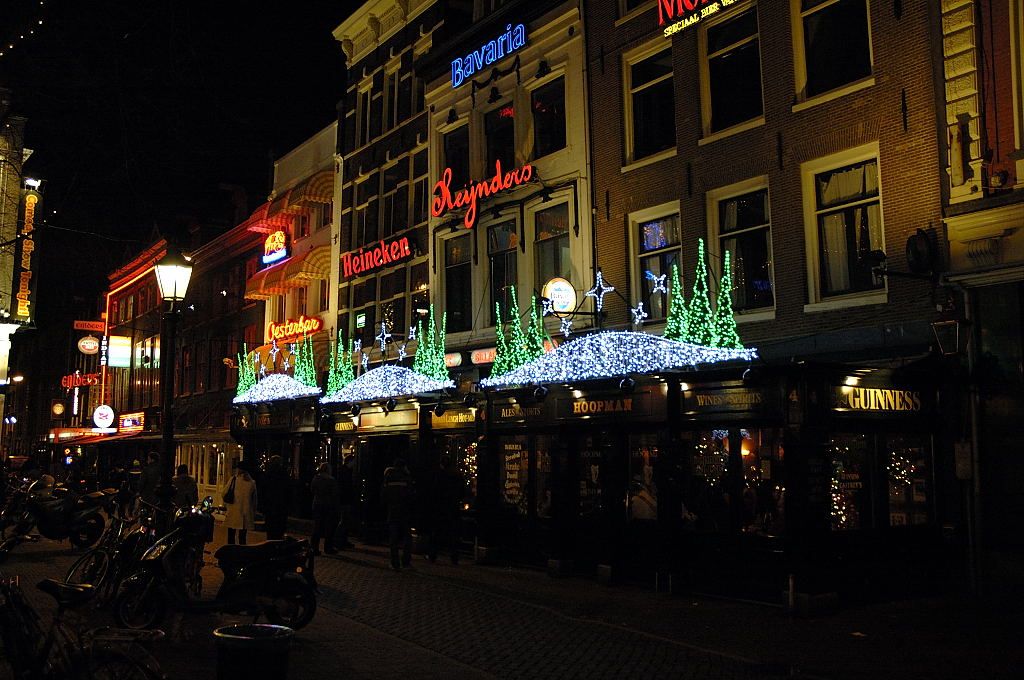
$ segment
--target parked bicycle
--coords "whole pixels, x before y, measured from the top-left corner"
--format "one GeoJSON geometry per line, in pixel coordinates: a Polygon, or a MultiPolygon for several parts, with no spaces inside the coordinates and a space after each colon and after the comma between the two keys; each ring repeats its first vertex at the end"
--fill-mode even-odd
{"type": "Polygon", "coordinates": [[[9,579],[0,576],[0,639],[3,643],[6,658],[16,680],[166,680],[157,660],[142,644],[163,638],[163,631],[139,631],[109,628],[77,629],[64,620],[67,610],[83,605],[93,596],[93,590],[89,585],[65,584],[50,578],[40,582],[37,588],[55,598],[58,608],[47,631],[43,629],[40,616],[24,596],[17,577],[9,579]]]}

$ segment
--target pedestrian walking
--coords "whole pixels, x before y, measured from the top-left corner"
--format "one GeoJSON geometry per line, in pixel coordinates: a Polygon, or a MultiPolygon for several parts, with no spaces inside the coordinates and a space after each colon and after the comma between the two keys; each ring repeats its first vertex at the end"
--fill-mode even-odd
{"type": "Polygon", "coordinates": [[[146,461],[146,466],[142,468],[139,480],[139,496],[141,500],[152,505],[157,505],[159,501],[159,489],[162,473],[159,454],[155,451],[151,451],[147,454],[146,461]]]}
{"type": "Polygon", "coordinates": [[[465,479],[452,462],[446,458],[432,476],[430,491],[431,497],[428,502],[429,521],[427,557],[432,562],[436,561],[439,550],[443,549],[449,553],[452,564],[458,564],[461,539],[461,510],[465,492],[465,479]]]}
{"type": "Polygon", "coordinates": [[[227,529],[227,544],[235,544],[237,530],[238,544],[245,545],[247,540],[247,532],[255,528],[255,515],[257,504],[257,493],[256,484],[246,468],[246,462],[239,463],[223,497],[227,507],[225,522],[227,529]]]}
{"type": "Polygon", "coordinates": [[[197,481],[188,475],[188,467],[184,464],[180,464],[176,469],[176,475],[172,481],[174,492],[173,502],[175,507],[180,508],[190,508],[197,504],[199,499],[197,481]]]}
{"type": "Polygon", "coordinates": [[[415,488],[414,481],[403,458],[397,457],[391,466],[384,471],[381,496],[386,509],[389,528],[389,544],[391,567],[396,570],[411,566],[412,552],[412,542],[410,524],[412,517],[415,488]],[[399,546],[402,547],[401,564],[399,560],[399,546]]]}
{"type": "Polygon", "coordinates": [[[355,501],[355,486],[354,479],[355,455],[350,453],[344,457],[343,463],[338,470],[338,480],[340,504],[340,520],[336,531],[335,546],[339,549],[346,549],[354,546],[349,540],[349,535],[354,528],[353,523],[353,505],[355,501]]]}
{"type": "Polygon", "coordinates": [[[265,528],[268,540],[276,540],[283,539],[286,531],[291,495],[291,481],[285,469],[281,456],[273,455],[270,459],[263,477],[263,483],[261,493],[265,523],[265,528]]]}
{"type": "Polygon", "coordinates": [[[334,543],[335,534],[339,519],[340,507],[339,487],[337,481],[331,474],[330,464],[322,462],[310,485],[312,496],[312,510],[314,525],[311,541],[314,554],[318,556],[321,536],[324,540],[324,553],[333,554],[337,552],[334,543]]]}

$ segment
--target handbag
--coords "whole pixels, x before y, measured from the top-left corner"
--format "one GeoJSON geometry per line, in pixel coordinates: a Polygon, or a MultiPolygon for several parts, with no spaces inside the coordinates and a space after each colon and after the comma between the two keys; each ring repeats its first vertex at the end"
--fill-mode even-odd
{"type": "Polygon", "coordinates": [[[233,477],[227,490],[223,495],[223,499],[224,503],[229,504],[233,504],[235,501],[235,488],[236,478],[233,477]]]}

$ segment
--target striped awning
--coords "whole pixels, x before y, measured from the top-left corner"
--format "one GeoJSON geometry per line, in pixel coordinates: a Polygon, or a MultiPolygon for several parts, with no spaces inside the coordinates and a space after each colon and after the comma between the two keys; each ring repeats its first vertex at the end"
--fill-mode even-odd
{"type": "Polygon", "coordinates": [[[325,245],[313,249],[304,254],[291,257],[284,261],[262,270],[248,280],[246,286],[245,298],[254,300],[265,299],[286,293],[289,289],[306,286],[312,281],[330,279],[330,245],[325,245]]]}
{"type": "Polygon", "coordinates": [[[288,205],[289,209],[299,209],[307,207],[312,203],[328,204],[333,201],[334,179],[334,171],[329,169],[318,172],[299,184],[291,190],[288,205]]]}
{"type": "Polygon", "coordinates": [[[288,286],[284,285],[284,277],[290,260],[286,260],[258,272],[248,280],[246,284],[245,299],[256,300],[265,300],[284,293],[288,290],[288,286]]]}
{"type": "Polygon", "coordinates": [[[278,195],[270,201],[270,205],[267,211],[267,218],[271,219],[285,211],[289,204],[289,198],[292,192],[291,190],[287,190],[278,195]]]}
{"type": "Polygon", "coordinates": [[[268,234],[279,229],[286,228],[290,225],[292,217],[279,209],[278,212],[271,214],[270,211],[272,205],[272,201],[267,201],[256,209],[249,218],[242,223],[246,230],[255,232],[268,234]]]}

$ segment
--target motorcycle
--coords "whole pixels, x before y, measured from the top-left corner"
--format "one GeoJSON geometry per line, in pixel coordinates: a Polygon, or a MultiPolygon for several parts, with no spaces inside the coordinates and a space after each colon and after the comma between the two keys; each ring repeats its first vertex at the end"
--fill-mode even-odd
{"type": "Polygon", "coordinates": [[[313,555],[308,540],[289,537],[248,546],[224,545],[213,554],[223,574],[223,582],[213,600],[201,600],[202,586],[201,572],[205,545],[213,536],[212,498],[208,497],[192,509],[180,509],[174,518],[172,531],[160,539],[142,555],[139,569],[125,580],[113,603],[114,616],[120,626],[137,629],[158,627],[170,608],[188,612],[220,612],[258,617],[262,614],[271,623],[298,629],[308,624],[315,614],[317,585],[313,573],[313,555]]]}
{"type": "Polygon", "coordinates": [[[17,545],[32,538],[28,535],[34,527],[43,537],[53,540],[69,539],[74,546],[85,549],[91,546],[101,537],[105,526],[104,511],[110,512],[116,497],[116,490],[108,489],[81,495],[65,487],[54,487],[44,478],[12,491],[0,516],[0,559],[4,558],[17,545]]]}

